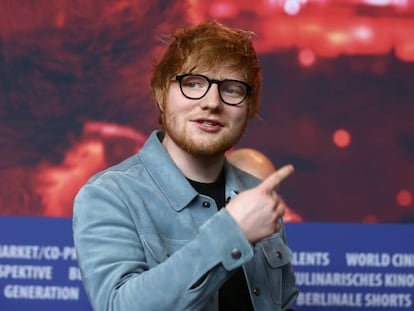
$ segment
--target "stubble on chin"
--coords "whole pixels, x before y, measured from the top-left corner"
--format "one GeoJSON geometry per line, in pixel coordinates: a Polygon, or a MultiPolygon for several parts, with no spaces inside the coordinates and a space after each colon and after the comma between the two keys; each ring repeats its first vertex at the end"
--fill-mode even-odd
{"type": "MultiPolygon", "coordinates": [[[[193,138],[187,130],[179,131],[175,128],[172,128],[166,120],[164,120],[164,131],[171,139],[176,145],[188,153],[194,156],[199,157],[210,157],[219,155],[223,154],[228,150],[235,146],[242,137],[247,126],[247,121],[239,125],[233,129],[233,132],[227,135],[217,135],[217,139],[215,139],[208,144],[204,143],[196,138],[193,138]]],[[[214,134],[206,134],[207,135],[216,135],[214,134]]]]}

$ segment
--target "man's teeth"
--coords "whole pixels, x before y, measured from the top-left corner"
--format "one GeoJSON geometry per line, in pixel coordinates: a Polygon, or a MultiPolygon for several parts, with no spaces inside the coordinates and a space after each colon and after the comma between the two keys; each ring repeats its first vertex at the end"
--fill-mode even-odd
{"type": "Polygon", "coordinates": [[[200,121],[201,124],[209,126],[213,126],[214,124],[214,123],[207,121],[200,121]]]}

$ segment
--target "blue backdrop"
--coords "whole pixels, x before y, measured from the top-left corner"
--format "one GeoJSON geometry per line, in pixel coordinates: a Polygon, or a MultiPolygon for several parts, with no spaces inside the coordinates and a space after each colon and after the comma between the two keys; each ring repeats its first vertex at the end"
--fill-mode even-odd
{"type": "MultiPolygon", "coordinates": [[[[294,252],[293,264],[301,293],[297,301],[297,310],[414,310],[413,298],[414,288],[414,243],[410,242],[414,234],[414,226],[401,224],[356,224],[334,223],[288,223],[287,228],[289,243],[294,252]]],[[[37,310],[50,311],[61,310],[91,310],[81,283],[72,239],[71,218],[23,217],[0,217],[0,310],[15,311],[37,310]]]]}

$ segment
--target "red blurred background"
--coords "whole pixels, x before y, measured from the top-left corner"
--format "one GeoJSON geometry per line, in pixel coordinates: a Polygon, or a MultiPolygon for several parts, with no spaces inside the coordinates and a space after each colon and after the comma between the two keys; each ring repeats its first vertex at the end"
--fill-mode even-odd
{"type": "Polygon", "coordinates": [[[255,148],[267,154],[277,166],[287,163],[295,164],[295,174],[282,186],[282,194],[289,205],[307,221],[372,222],[412,222],[414,218],[413,188],[414,164],[414,0],[238,0],[187,1],[80,0],[36,0],[10,1],[2,0],[0,8],[0,215],[22,215],[71,216],[73,196],[89,176],[137,151],[147,136],[157,125],[157,112],[149,97],[149,77],[153,60],[163,51],[165,35],[174,28],[211,19],[255,32],[255,46],[262,62],[264,80],[260,120],[254,120],[239,146],[255,148]]]}

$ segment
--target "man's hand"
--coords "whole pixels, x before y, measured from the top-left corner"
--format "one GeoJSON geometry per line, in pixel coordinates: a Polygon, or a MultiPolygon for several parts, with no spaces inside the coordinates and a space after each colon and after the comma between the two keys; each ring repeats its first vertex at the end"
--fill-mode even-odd
{"type": "Polygon", "coordinates": [[[293,165],[285,165],[270,175],[260,184],[256,187],[242,192],[235,197],[227,204],[226,209],[239,225],[250,243],[254,243],[280,230],[281,225],[280,220],[285,211],[285,205],[282,199],[276,191],[279,187],[282,181],[292,174],[294,170],[293,165]]]}

